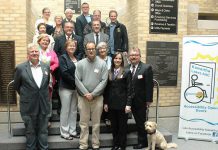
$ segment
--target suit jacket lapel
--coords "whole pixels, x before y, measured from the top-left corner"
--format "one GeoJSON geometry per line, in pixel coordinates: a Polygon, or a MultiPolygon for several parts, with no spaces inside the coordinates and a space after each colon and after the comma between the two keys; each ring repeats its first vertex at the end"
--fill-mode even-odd
{"type": "Polygon", "coordinates": [[[141,62],[139,62],[139,63],[136,70],[133,78],[135,79],[135,77],[136,79],[141,68],[141,62]]]}

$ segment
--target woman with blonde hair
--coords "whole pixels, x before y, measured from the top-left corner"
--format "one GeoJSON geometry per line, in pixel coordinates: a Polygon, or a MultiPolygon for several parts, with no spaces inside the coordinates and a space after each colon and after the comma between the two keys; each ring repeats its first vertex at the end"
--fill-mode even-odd
{"type": "MultiPolygon", "coordinates": [[[[50,41],[49,36],[48,34],[40,34],[38,38],[37,42],[39,46],[38,47],[40,55],[39,56],[40,61],[41,61],[49,65],[50,66],[50,70],[52,78],[51,79],[49,88],[50,100],[50,107],[51,105],[50,113],[48,117],[51,117],[52,113],[52,103],[51,101],[52,97],[52,93],[53,87],[55,83],[55,78],[53,74],[58,67],[59,67],[59,63],[58,58],[56,54],[53,50],[49,49],[49,45],[50,41]]],[[[51,124],[49,121],[48,127],[52,126],[51,125],[51,124]]]]}
{"type": "Polygon", "coordinates": [[[79,136],[77,132],[76,131],[77,111],[77,105],[78,105],[76,88],[75,83],[75,72],[76,68],[77,60],[75,56],[76,46],[77,48],[76,41],[72,40],[68,40],[65,44],[65,47],[66,53],[62,55],[59,57],[60,65],[60,78],[59,93],[61,101],[61,105],[60,122],[60,129],[61,137],[67,140],[72,140],[74,136],[74,138],[79,138],[79,136]]]}

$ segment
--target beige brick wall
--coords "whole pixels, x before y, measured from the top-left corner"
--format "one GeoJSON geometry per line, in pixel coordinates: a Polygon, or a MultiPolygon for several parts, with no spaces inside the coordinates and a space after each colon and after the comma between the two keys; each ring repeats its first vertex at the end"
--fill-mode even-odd
{"type": "MultiPolygon", "coordinates": [[[[187,25],[188,27],[188,34],[191,35],[216,35],[218,34],[218,30],[216,29],[199,29],[198,26],[198,13],[218,13],[218,1],[216,0],[206,0],[208,1],[202,0],[189,0],[188,11],[188,20],[189,20],[187,25]]],[[[208,24],[209,26],[209,21],[208,24]]]]}
{"type": "MultiPolygon", "coordinates": [[[[26,34],[26,1],[28,0],[19,0],[19,2],[15,0],[9,0],[11,1],[5,0],[1,0],[0,13],[0,30],[1,28],[0,35],[0,41],[5,41],[10,40],[8,41],[14,40],[15,42],[15,61],[17,65],[19,63],[26,59],[26,34]]],[[[3,111],[5,111],[6,110],[4,106],[0,106],[0,110],[3,111]]],[[[12,110],[16,110],[17,108],[16,106],[12,106],[12,110]]]]}

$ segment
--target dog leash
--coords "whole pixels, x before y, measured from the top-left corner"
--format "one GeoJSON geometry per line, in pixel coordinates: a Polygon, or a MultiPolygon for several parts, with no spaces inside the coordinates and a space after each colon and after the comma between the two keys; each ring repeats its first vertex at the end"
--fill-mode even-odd
{"type": "Polygon", "coordinates": [[[149,107],[151,106],[147,106],[146,113],[146,121],[148,121],[149,111],[149,107]]]}

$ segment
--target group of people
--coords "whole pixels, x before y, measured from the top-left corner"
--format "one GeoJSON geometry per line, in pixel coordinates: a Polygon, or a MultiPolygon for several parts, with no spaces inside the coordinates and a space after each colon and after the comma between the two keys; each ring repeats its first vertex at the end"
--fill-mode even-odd
{"type": "Polygon", "coordinates": [[[151,66],[141,62],[141,53],[139,48],[128,49],[128,37],[125,25],[117,21],[118,13],[114,10],[109,11],[109,16],[111,23],[107,26],[101,19],[101,10],[94,10],[92,15],[89,14],[89,3],[83,3],[81,7],[83,13],[76,18],[76,22],[72,21],[73,12],[70,8],[65,10],[65,19],[60,16],[55,16],[55,27],[49,22],[50,12],[49,7],[42,10],[43,18],[36,20],[36,30],[33,39],[33,43],[29,44],[27,48],[27,61],[17,66],[15,70],[14,83],[14,87],[20,96],[20,113],[25,125],[26,133],[26,150],[38,148],[44,150],[48,149],[48,133],[49,119],[52,114],[52,96],[55,84],[57,85],[61,103],[60,120],[60,131],[61,137],[67,140],[71,140],[74,138],[79,138],[79,149],[88,149],[89,125],[90,119],[92,126],[92,145],[93,150],[99,150],[100,146],[100,124],[102,116],[102,112],[104,112],[104,119],[110,120],[113,138],[113,145],[112,150],[125,150],[126,146],[128,113],[132,112],[137,125],[138,139],[138,144],[132,148],[139,149],[147,147],[147,137],[144,128],[144,123],[146,120],[146,109],[152,103],[153,93],[153,75],[151,66]],[[79,110],[80,120],[79,118],[80,133],[76,131],[77,114],[77,110],[79,110]]]}

